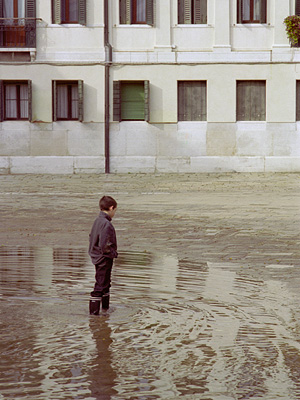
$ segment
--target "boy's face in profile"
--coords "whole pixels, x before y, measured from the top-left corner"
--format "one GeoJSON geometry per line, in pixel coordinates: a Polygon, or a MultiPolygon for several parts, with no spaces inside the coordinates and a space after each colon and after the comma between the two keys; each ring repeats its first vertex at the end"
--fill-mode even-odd
{"type": "Polygon", "coordinates": [[[118,207],[114,208],[113,206],[111,206],[108,211],[106,211],[108,215],[112,218],[113,218],[116,212],[117,208],[118,207]]]}

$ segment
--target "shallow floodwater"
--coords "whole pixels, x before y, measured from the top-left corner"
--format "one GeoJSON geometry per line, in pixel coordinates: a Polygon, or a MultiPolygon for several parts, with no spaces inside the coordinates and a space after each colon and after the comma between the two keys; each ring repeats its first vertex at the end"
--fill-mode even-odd
{"type": "Polygon", "coordinates": [[[111,293],[111,308],[106,315],[88,316],[89,294],[93,287],[94,269],[87,256],[86,249],[0,247],[1,274],[0,293],[1,328],[0,399],[56,400],[65,399],[105,400],[192,399],[219,400],[240,399],[287,400],[300,399],[300,367],[299,290],[300,280],[299,267],[290,265],[264,265],[216,264],[147,253],[121,253],[114,266],[111,293]]]}

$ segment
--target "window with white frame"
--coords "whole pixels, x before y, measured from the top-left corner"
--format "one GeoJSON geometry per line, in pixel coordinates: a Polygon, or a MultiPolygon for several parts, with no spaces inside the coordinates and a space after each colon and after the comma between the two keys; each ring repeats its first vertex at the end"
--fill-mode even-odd
{"type": "Polygon", "coordinates": [[[77,24],[86,25],[86,0],[52,0],[52,23],[57,24],[77,24]]]}
{"type": "Polygon", "coordinates": [[[120,0],[119,15],[120,13],[120,24],[144,24],[153,25],[153,0],[120,0]]]}

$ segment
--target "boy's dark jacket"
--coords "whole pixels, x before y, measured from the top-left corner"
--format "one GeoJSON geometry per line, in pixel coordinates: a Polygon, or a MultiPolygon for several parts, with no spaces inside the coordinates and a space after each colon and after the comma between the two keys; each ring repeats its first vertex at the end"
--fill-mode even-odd
{"type": "Polygon", "coordinates": [[[117,249],[117,243],[115,230],[111,222],[111,217],[107,214],[105,212],[101,211],[99,215],[94,222],[89,237],[89,254],[91,258],[94,265],[98,264],[104,257],[111,258],[115,258],[118,256],[117,249]]]}

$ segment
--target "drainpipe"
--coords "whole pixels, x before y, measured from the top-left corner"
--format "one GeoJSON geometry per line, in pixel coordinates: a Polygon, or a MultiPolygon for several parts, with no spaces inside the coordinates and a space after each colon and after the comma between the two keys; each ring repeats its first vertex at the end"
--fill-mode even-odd
{"type": "Polygon", "coordinates": [[[112,47],[109,42],[109,0],[104,0],[104,36],[105,58],[105,173],[110,173],[110,136],[109,121],[110,99],[109,94],[110,72],[110,68],[112,61],[112,47]]]}

